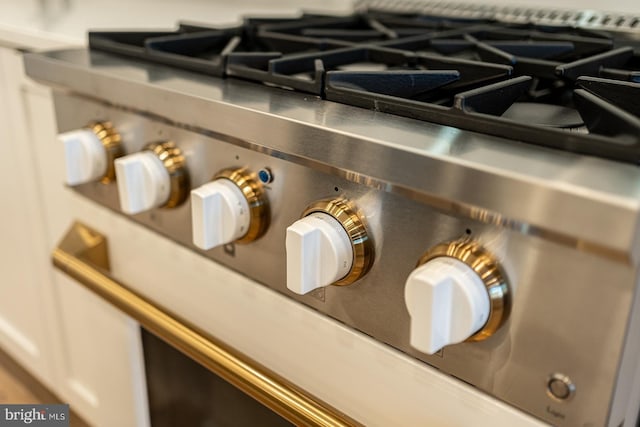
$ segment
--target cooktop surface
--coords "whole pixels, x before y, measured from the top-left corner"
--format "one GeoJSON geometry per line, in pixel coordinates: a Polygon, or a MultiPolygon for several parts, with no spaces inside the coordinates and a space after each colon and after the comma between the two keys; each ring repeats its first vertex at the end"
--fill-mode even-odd
{"type": "Polygon", "coordinates": [[[529,22],[509,23],[486,17],[451,17],[370,9],[348,16],[306,14],[296,18],[246,18],[242,25],[225,28],[181,22],[174,31],[96,31],[89,34],[90,48],[160,63],[221,78],[235,78],[315,95],[328,100],[558,149],[631,163],[640,161],[640,109],[635,101],[640,94],[640,42],[620,37],[618,33],[577,28],[570,15],[562,26],[529,22]]]}

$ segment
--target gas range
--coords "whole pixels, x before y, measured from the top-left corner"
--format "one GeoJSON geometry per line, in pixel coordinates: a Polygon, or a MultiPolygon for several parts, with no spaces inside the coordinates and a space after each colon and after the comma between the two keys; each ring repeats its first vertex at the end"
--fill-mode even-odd
{"type": "Polygon", "coordinates": [[[172,240],[541,419],[559,425],[617,425],[636,422],[640,397],[634,387],[640,350],[640,298],[637,288],[640,170],[636,167],[640,121],[634,96],[640,89],[635,20],[625,18],[625,31],[579,25],[587,14],[555,15],[499,10],[411,10],[375,3],[351,16],[304,15],[296,19],[247,18],[242,26],[223,28],[182,22],[177,30],[148,32],[99,31],[89,34],[90,49],[58,51],[26,56],[27,74],[53,86],[61,146],[66,158],[67,184],[83,195],[172,240]]]}

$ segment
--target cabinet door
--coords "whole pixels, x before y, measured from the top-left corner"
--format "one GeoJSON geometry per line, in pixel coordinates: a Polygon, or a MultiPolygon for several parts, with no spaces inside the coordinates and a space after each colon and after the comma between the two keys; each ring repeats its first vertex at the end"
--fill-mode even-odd
{"type": "Polygon", "coordinates": [[[47,316],[47,305],[52,302],[44,296],[49,294],[46,289],[48,284],[43,273],[44,267],[40,263],[44,254],[45,230],[38,196],[39,190],[29,147],[20,136],[14,119],[21,114],[21,104],[16,102],[19,82],[15,80],[16,55],[10,50],[0,49],[0,152],[3,160],[0,169],[0,180],[3,190],[0,199],[0,265],[2,277],[0,281],[0,346],[49,387],[55,384],[50,356],[54,343],[44,327],[47,316]]]}
{"type": "Polygon", "coordinates": [[[63,363],[60,367],[64,395],[74,410],[96,426],[149,426],[148,409],[139,324],[129,318],[62,273],[55,271],[54,281],[59,300],[61,333],[60,339],[65,355],[63,363]]]}
{"type": "Polygon", "coordinates": [[[0,224],[0,232],[12,240],[8,245],[3,244],[1,265],[11,271],[11,280],[3,280],[0,286],[0,344],[90,423],[99,426],[148,426],[148,413],[141,342],[138,324],[62,274],[54,271],[50,261],[51,251],[74,220],[73,193],[64,186],[63,154],[55,139],[57,128],[50,90],[25,78],[20,52],[0,49],[4,86],[1,127],[7,135],[2,137],[2,147],[15,153],[16,159],[6,170],[0,166],[0,175],[11,190],[10,199],[0,198],[9,213],[0,224]],[[28,350],[14,351],[17,347],[11,340],[18,342],[28,350]],[[16,304],[15,299],[26,302],[16,304]]]}

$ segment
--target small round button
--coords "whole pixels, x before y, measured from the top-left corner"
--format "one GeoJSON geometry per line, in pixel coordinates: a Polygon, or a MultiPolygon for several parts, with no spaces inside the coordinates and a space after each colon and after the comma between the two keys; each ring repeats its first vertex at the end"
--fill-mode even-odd
{"type": "Polygon", "coordinates": [[[258,173],[258,176],[261,182],[267,184],[273,181],[273,177],[270,169],[268,168],[263,168],[265,169],[261,169],[258,173]]]}
{"type": "Polygon", "coordinates": [[[575,386],[569,378],[565,375],[556,373],[557,374],[552,374],[547,383],[547,390],[549,395],[555,399],[563,401],[568,399],[572,396],[575,391],[575,386]]]}

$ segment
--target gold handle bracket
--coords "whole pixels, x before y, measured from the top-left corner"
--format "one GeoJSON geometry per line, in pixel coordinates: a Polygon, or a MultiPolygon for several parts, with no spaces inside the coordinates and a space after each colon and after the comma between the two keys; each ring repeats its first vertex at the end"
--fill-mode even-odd
{"type": "Polygon", "coordinates": [[[227,381],[297,426],[357,426],[361,425],[325,403],[314,398],[263,366],[154,304],[109,276],[109,261],[107,239],[100,233],[76,221],[72,226],[53,253],[51,258],[56,267],[135,320],[143,327],[209,370],[227,381]]]}

